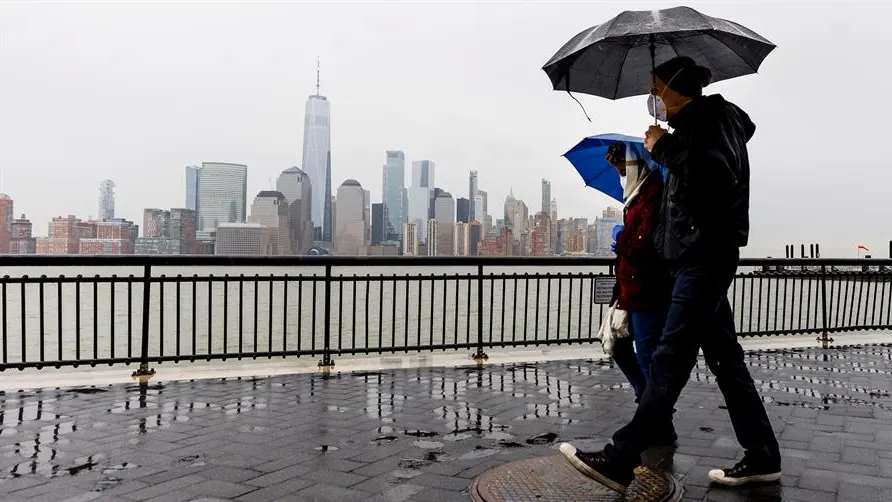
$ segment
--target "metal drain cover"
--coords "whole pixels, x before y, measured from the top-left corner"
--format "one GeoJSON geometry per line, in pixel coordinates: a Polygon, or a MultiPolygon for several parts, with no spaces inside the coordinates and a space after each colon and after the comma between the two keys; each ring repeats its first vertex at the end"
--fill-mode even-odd
{"type": "Polygon", "coordinates": [[[621,495],[584,476],[560,456],[556,455],[512,462],[485,472],[476,478],[471,487],[471,498],[476,502],[497,502],[508,501],[517,502],[532,501],[591,502],[624,500],[621,495]]]}

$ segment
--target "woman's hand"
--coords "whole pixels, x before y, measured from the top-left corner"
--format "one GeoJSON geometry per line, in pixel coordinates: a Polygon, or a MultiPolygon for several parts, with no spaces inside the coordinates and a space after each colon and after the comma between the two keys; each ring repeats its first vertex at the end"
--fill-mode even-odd
{"type": "Polygon", "coordinates": [[[668,133],[668,130],[656,125],[651,125],[646,132],[645,135],[644,145],[648,152],[652,152],[654,147],[657,142],[664,134],[668,133]]]}

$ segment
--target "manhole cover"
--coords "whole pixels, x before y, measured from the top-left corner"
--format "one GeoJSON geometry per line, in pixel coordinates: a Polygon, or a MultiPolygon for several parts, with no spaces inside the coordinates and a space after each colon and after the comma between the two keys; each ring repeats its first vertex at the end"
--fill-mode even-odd
{"type": "Polygon", "coordinates": [[[559,455],[529,459],[510,463],[483,473],[474,480],[471,489],[471,498],[476,502],[492,502],[511,501],[515,502],[560,500],[569,502],[616,501],[622,500],[622,496],[584,476],[559,455]]]}

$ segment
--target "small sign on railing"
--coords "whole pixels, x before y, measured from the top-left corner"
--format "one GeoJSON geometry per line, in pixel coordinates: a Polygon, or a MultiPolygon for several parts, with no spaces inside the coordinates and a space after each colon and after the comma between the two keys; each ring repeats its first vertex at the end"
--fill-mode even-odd
{"type": "Polygon", "coordinates": [[[598,304],[608,304],[611,302],[613,295],[613,290],[616,283],[616,279],[615,276],[602,276],[600,277],[596,277],[594,281],[594,296],[593,303],[598,304]]]}

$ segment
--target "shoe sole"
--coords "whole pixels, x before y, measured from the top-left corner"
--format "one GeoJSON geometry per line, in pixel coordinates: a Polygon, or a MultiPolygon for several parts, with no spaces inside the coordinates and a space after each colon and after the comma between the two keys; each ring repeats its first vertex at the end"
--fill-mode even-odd
{"type": "Polygon", "coordinates": [[[720,485],[734,487],[750,484],[778,482],[781,478],[781,472],[759,475],[749,476],[737,478],[730,478],[725,476],[723,471],[719,469],[709,471],[708,478],[712,481],[720,485]]]}
{"type": "Polygon", "coordinates": [[[569,463],[581,473],[608,488],[619,493],[625,494],[627,487],[607,478],[603,475],[590,467],[576,457],[577,449],[569,443],[564,443],[559,446],[559,451],[569,463]]]}

